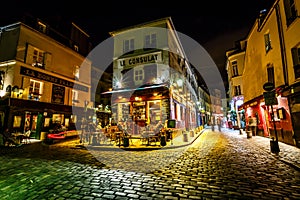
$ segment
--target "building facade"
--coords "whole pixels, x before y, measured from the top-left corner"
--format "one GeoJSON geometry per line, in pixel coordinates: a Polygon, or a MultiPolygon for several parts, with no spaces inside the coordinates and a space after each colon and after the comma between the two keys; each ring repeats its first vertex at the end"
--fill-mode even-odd
{"type": "Polygon", "coordinates": [[[24,132],[25,129],[30,129],[32,133],[31,137],[38,139],[45,139],[41,132],[46,132],[50,130],[53,124],[60,123],[69,130],[76,129],[75,124],[84,116],[77,116],[73,114],[74,109],[79,111],[75,113],[83,113],[90,99],[90,73],[91,63],[85,57],[90,50],[89,36],[75,24],[71,22],[62,26],[68,32],[59,33],[55,30],[46,22],[30,16],[25,16],[23,20],[0,28],[0,70],[1,76],[0,97],[0,123],[1,131],[7,128],[14,132],[24,132]],[[83,65],[85,70],[81,70],[83,65]]]}
{"type": "Polygon", "coordinates": [[[245,123],[244,108],[243,110],[242,106],[244,102],[243,89],[243,76],[246,45],[247,42],[245,40],[241,40],[236,42],[235,48],[231,49],[226,52],[226,68],[228,76],[229,84],[228,91],[229,101],[229,105],[230,109],[226,115],[228,115],[228,120],[233,127],[236,126],[240,129],[244,129],[246,124],[245,123]]]}
{"type": "Polygon", "coordinates": [[[112,109],[112,119],[114,123],[126,122],[128,131],[134,135],[139,134],[147,127],[150,129],[159,123],[164,123],[171,119],[176,121],[176,127],[172,127],[180,132],[194,129],[200,126],[201,121],[199,107],[196,102],[199,102],[197,78],[193,70],[186,57],[175,30],[172,20],[169,17],[115,31],[110,33],[114,40],[113,77],[112,86],[112,90],[104,93],[111,95],[112,109]]]}
{"type": "Polygon", "coordinates": [[[243,108],[245,109],[245,113],[247,126],[251,126],[250,122],[255,122],[252,125],[256,127],[254,130],[256,134],[269,137],[299,147],[300,136],[299,127],[299,77],[299,49],[300,37],[299,33],[300,27],[300,19],[297,14],[300,7],[300,2],[292,0],[276,0],[270,9],[261,11],[259,16],[246,38],[247,44],[244,65],[244,72],[242,76],[244,100],[243,108]]]}

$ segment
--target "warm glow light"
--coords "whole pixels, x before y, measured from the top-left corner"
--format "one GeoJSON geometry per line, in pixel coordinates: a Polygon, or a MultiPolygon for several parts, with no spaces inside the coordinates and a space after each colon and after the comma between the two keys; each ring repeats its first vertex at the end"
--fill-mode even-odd
{"type": "Polygon", "coordinates": [[[5,91],[3,90],[1,90],[0,93],[0,97],[3,97],[5,95],[5,91]]]}
{"type": "Polygon", "coordinates": [[[182,79],[178,79],[177,82],[177,84],[180,88],[183,84],[183,83],[182,79]]]}
{"type": "Polygon", "coordinates": [[[0,67],[10,65],[12,65],[16,63],[16,61],[8,61],[3,63],[2,64],[1,62],[0,67]]]}

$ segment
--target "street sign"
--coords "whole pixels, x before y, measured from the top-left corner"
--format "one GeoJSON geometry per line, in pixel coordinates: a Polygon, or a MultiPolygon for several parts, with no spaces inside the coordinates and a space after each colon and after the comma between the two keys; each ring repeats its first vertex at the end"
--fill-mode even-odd
{"type": "Polygon", "coordinates": [[[266,82],[263,86],[263,89],[266,91],[270,91],[274,89],[275,88],[274,84],[270,82],[266,82]]]}
{"type": "Polygon", "coordinates": [[[278,105],[278,102],[276,96],[275,91],[271,91],[269,92],[264,92],[263,94],[265,102],[265,105],[278,105]]]}

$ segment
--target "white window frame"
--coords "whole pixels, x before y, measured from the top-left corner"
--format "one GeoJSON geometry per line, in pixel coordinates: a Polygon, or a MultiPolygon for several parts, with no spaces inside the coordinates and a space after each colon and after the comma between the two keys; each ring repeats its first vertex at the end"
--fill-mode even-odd
{"type": "Polygon", "coordinates": [[[33,60],[32,66],[41,67],[43,66],[44,62],[45,52],[39,49],[35,48],[33,49],[32,62],[33,60]]]}
{"type": "Polygon", "coordinates": [[[32,79],[30,79],[30,84],[29,91],[30,95],[32,93],[41,95],[42,94],[43,82],[32,79]],[[36,86],[37,82],[39,85],[40,86],[36,86]],[[36,92],[37,91],[39,92],[36,92]]]}
{"type": "Polygon", "coordinates": [[[79,79],[80,73],[79,66],[75,66],[74,69],[73,74],[76,79],[79,79]]]}
{"type": "Polygon", "coordinates": [[[147,48],[156,48],[157,44],[157,36],[156,38],[157,34],[156,33],[153,33],[145,35],[145,42],[144,47],[147,48]]]}
{"type": "Polygon", "coordinates": [[[73,103],[79,102],[78,101],[78,92],[79,91],[72,89],[72,99],[73,103]]]}
{"type": "Polygon", "coordinates": [[[144,72],[144,68],[142,67],[138,67],[134,68],[134,82],[139,83],[143,82],[143,81],[145,77],[144,72]]]}
{"type": "Polygon", "coordinates": [[[242,94],[241,90],[241,86],[239,85],[238,85],[234,86],[234,88],[235,92],[234,90],[234,96],[238,96],[242,94]]]}
{"type": "Polygon", "coordinates": [[[270,36],[270,33],[268,33],[264,34],[265,49],[266,53],[270,51],[272,48],[270,36]]]}
{"type": "Polygon", "coordinates": [[[232,66],[232,74],[233,72],[232,76],[234,77],[239,75],[238,72],[238,65],[236,59],[234,62],[233,60],[231,64],[232,66]]]}
{"type": "Polygon", "coordinates": [[[134,50],[134,40],[132,37],[131,39],[127,39],[123,41],[123,53],[126,53],[134,50]]]}

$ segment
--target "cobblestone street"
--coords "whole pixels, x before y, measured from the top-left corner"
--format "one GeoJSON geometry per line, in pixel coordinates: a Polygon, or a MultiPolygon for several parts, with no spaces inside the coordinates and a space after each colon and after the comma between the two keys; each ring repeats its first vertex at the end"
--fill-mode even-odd
{"type": "Polygon", "coordinates": [[[300,199],[300,172],[297,166],[299,162],[300,150],[281,143],[279,143],[280,151],[278,155],[271,153],[269,139],[256,136],[249,139],[244,135],[240,135],[239,132],[225,129],[221,132],[206,129],[191,145],[186,147],[147,151],[127,151],[106,148],[92,149],[78,148],[72,141],[47,146],[41,143],[35,143],[18,148],[0,149],[1,154],[0,159],[1,164],[0,187],[0,199],[18,200],[41,199],[300,199]],[[285,149],[292,149],[292,152],[285,149]]]}

